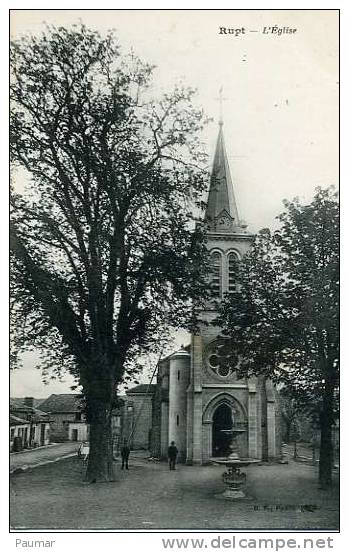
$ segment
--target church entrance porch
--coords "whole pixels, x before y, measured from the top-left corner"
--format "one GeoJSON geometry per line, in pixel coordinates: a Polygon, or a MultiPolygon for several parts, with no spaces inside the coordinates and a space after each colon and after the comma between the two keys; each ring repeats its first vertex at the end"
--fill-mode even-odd
{"type": "Polygon", "coordinates": [[[211,463],[213,458],[228,456],[231,452],[230,448],[231,442],[231,436],[225,431],[238,428],[239,432],[236,442],[240,456],[244,457],[248,456],[248,432],[247,415],[245,409],[236,397],[225,391],[214,394],[202,409],[203,413],[200,422],[202,430],[202,438],[201,451],[203,464],[211,463]]]}
{"type": "Polygon", "coordinates": [[[223,430],[231,429],[232,425],[232,414],[231,409],[228,405],[224,403],[218,406],[213,415],[212,424],[212,457],[220,457],[227,456],[229,453],[230,437],[223,430]]]}

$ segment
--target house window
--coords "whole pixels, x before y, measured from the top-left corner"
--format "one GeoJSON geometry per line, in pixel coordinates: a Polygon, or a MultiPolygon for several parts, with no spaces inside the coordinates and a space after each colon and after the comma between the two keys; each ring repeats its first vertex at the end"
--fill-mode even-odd
{"type": "Polygon", "coordinates": [[[176,423],[178,427],[179,425],[179,415],[177,415],[176,419],[176,423]]]}
{"type": "Polygon", "coordinates": [[[180,371],[178,371],[177,375],[177,379],[180,380],[180,371]]]}
{"type": "Polygon", "coordinates": [[[15,433],[15,429],[13,428],[11,428],[10,433],[10,435],[11,441],[14,437],[15,433]]]}
{"type": "Polygon", "coordinates": [[[75,420],[77,421],[81,421],[81,416],[82,416],[81,412],[76,412],[75,415],[75,420]]]}
{"type": "Polygon", "coordinates": [[[237,253],[233,252],[228,255],[228,292],[232,293],[236,291],[237,291],[237,279],[238,263],[239,259],[237,253]]]}
{"type": "Polygon", "coordinates": [[[213,252],[210,257],[211,263],[211,281],[212,293],[214,297],[221,297],[222,285],[222,255],[218,252],[213,252]]]}

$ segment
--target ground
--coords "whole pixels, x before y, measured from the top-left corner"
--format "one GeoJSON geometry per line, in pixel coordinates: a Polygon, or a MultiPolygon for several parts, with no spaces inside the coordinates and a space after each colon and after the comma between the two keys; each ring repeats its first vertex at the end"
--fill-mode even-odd
{"type": "Polygon", "coordinates": [[[251,466],[245,469],[248,480],[248,490],[251,500],[232,502],[219,498],[224,489],[221,477],[223,470],[220,466],[178,466],[176,471],[169,471],[166,463],[153,462],[132,454],[129,471],[120,471],[120,464],[116,463],[116,482],[90,485],[83,482],[84,463],[76,457],[66,459],[11,476],[11,527],[18,529],[208,529],[313,529],[334,530],[338,528],[338,478],[332,491],[322,491],[318,489],[316,467],[290,460],[289,464],[276,464],[251,466]]]}

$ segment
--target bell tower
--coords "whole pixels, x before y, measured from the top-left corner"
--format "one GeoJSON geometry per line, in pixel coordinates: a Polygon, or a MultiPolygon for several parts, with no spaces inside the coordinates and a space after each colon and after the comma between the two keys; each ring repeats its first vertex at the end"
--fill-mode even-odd
{"type": "MultiPolygon", "coordinates": [[[[220,301],[225,293],[234,293],[236,289],[235,272],[237,263],[249,249],[253,240],[253,234],[247,231],[247,225],[239,216],[229,164],[224,141],[222,118],[219,122],[219,129],[212,168],[207,205],[204,219],[207,233],[207,247],[210,253],[211,267],[211,281],[215,300],[220,301]]],[[[210,321],[215,313],[215,301],[201,314],[206,321],[210,321]]]]}

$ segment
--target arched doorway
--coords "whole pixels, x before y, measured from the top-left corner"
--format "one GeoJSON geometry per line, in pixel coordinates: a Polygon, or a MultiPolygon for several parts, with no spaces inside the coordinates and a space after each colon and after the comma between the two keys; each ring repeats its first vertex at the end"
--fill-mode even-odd
{"type": "Polygon", "coordinates": [[[212,419],[212,456],[216,457],[228,455],[230,453],[229,446],[231,440],[230,436],[223,432],[222,430],[228,429],[232,429],[232,411],[230,406],[225,403],[223,403],[218,406],[214,412],[212,419]]]}

